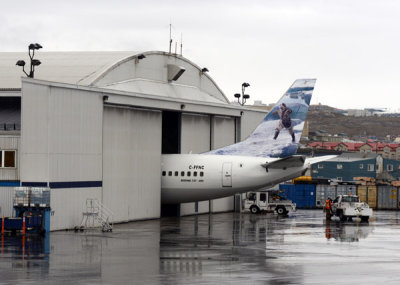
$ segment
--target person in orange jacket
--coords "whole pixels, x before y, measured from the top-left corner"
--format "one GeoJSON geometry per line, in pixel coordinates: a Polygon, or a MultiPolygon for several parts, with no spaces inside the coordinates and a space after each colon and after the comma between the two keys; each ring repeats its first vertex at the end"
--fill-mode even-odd
{"type": "Polygon", "coordinates": [[[331,199],[331,198],[328,197],[327,201],[326,199],[325,210],[326,214],[326,218],[328,221],[331,217],[332,211],[331,213],[333,203],[331,199]]]}

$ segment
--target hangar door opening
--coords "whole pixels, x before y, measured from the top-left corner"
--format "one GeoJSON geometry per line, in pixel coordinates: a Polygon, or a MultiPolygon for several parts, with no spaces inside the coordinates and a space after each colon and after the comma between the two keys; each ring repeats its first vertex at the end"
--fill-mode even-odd
{"type": "MultiPolygon", "coordinates": [[[[181,113],[177,112],[167,111],[162,111],[162,154],[177,154],[181,152],[181,138],[180,140],[181,132],[181,113]]],[[[161,216],[180,216],[180,205],[167,205],[163,204],[161,207],[161,216]]]]}
{"type": "Polygon", "coordinates": [[[180,153],[180,141],[181,119],[181,113],[168,111],[163,111],[162,116],[162,154],[175,154],[180,153]]]}

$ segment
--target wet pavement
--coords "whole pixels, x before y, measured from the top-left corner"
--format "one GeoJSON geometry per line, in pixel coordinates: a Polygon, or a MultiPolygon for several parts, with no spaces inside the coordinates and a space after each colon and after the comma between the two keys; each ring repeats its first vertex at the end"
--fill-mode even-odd
{"type": "Polygon", "coordinates": [[[377,211],[369,223],[325,221],[321,210],[299,210],[284,219],[273,214],[259,215],[228,213],[177,218],[168,218],[115,225],[112,233],[103,233],[99,231],[78,232],[68,231],[53,232],[44,238],[32,237],[14,237],[6,236],[1,239],[0,266],[0,284],[203,284],[362,284],[400,284],[400,212],[390,211],[377,211]]]}

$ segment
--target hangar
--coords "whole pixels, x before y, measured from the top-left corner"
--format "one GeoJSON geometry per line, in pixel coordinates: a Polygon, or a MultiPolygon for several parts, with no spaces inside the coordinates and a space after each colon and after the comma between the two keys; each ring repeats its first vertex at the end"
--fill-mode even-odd
{"type": "MultiPolygon", "coordinates": [[[[180,55],[157,51],[139,52],[41,52],[37,55],[43,64],[35,70],[35,78],[20,77],[24,74],[14,63],[29,56],[23,53],[0,53],[0,206],[2,215],[12,215],[12,186],[45,186],[51,188],[51,230],[72,228],[80,223],[87,198],[97,199],[112,211],[112,222],[159,218],[161,214],[161,155],[169,153],[200,153],[244,140],[264,117],[265,112],[231,104],[219,87],[204,69],[180,55]]],[[[176,214],[181,216],[202,213],[229,211],[234,209],[234,197],[176,205],[176,214]]]]}

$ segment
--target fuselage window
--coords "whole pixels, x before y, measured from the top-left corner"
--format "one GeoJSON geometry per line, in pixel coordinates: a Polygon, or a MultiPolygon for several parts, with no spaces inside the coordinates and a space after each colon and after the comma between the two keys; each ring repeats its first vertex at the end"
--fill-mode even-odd
{"type": "Polygon", "coordinates": [[[197,173],[198,172],[194,171],[193,176],[196,177],[197,177],[197,173]]]}
{"type": "Polygon", "coordinates": [[[200,177],[203,177],[204,176],[204,172],[200,172],[200,177]]]}
{"type": "Polygon", "coordinates": [[[172,176],[172,171],[169,171],[168,174],[168,176],[172,176]]]}
{"type": "Polygon", "coordinates": [[[178,171],[175,171],[174,175],[175,173],[175,176],[178,176],[179,172],[178,174],[178,171]]]}
{"type": "Polygon", "coordinates": [[[162,171],[162,176],[166,176],[166,171],[162,171]]]}
{"type": "Polygon", "coordinates": [[[183,170],[181,173],[181,176],[185,176],[185,172],[183,170]]]}
{"type": "Polygon", "coordinates": [[[191,176],[191,172],[188,171],[187,174],[188,178],[189,177],[191,176]]]}

